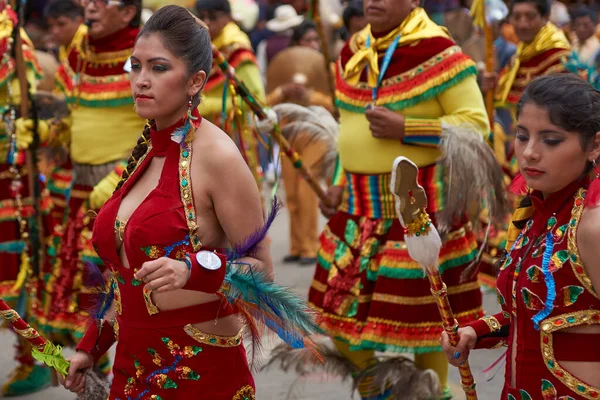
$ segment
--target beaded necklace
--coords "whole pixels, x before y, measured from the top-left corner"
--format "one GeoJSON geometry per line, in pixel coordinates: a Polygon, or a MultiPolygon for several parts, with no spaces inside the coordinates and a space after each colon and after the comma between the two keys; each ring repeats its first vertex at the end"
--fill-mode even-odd
{"type": "MultiPolygon", "coordinates": [[[[551,313],[556,295],[556,290],[553,275],[549,268],[555,243],[553,231],[557,224],[556,214],[559,213],[572,197],[568,197],[561,205],[556,212],[553,212],[546,224],[546,228],[545,239],[546,245],[542,261],[542,271],[544,275],[544,279],[547,289],[547,296],[544,309],[532,317],[535,329],[539,331],[539,323],[551,313]]],[[[541,233],[535,241],[532,239],[524,253],[522,248],[513,273],[511,296],[512,294],[512,315],[516,318],[517,310],[517,305],[516,301],[517,293],[517,283],[522,267],[524,260],[526,260],[534,245],[538,245],[542,237],[541,233]]],[[[528,237],[526,235],[530,230],[533,225],[534,220],[530,219],[527,224],[514,243],[509,253],[511,254],[517,245],[523,240],[522,246],[527,244],[528,237]]]]}

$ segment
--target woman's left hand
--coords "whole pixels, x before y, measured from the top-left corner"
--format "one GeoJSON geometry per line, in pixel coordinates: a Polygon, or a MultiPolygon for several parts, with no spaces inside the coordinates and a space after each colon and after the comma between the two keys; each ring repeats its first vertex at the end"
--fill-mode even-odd
{"type": "Polygon", "coordinates": [[[376,106],[366,111],[365,115],[370,124],[370,128],[373,137],[383,139],[392,139],[401,140],[404,136],[404,129],[405,123],[404,116],[384,107],[376,106]]]}
{"type": "Polygon", "coordinates": [[[161,293],[180,289],[188,282],[190,275],[190,271],[186,263],[166,257],[161,258],[143,263],[141,269],[135,274],[135,278],[146,283],[145,289],[161,293]]]}

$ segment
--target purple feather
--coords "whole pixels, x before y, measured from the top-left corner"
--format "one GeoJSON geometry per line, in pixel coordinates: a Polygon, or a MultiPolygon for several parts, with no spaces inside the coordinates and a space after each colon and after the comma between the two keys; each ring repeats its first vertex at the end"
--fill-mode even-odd
{"type": "Polygon", "coordinates": [[[83,283],[84,287],[89,288],[95,288],[105,286],[106,282],[102,273],[97,265],[93,263],[89,262],[84,262],[83,279],[83,283]]]}
{"type": "Polygon", "coordinates": [[[85,312],[89,314],[91,318],[97,320],[102,319],[112,304],[114,297],[114,291],[105,280],[103,275],[99,268],[96,264],[89,262],[84,263],[83,280],[84,288],[93,289],[92,293],[87,296],[80,306],[85,312]]]}
{"type": "Polygon", "coordinates": [[[282,207],[282,203],[274,196],[271,209],[263,226],[255,231],[241,242],[228,249],[225,254],[228,260],[232,261],[247,256],[253,256],[256,252],[260,243],[264,240],[271,226],[282,207]]]}

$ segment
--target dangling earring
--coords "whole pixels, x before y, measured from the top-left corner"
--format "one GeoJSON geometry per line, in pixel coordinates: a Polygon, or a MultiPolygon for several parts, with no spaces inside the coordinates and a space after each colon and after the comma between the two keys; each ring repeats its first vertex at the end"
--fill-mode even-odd
{"type": "Polygon", "coordinates": [[[190,97],[189,101],[188,102],[188,109],[187,116],[189,119],[194,121],[198,119],[197,117],[193,116],[192,112],[193,110],[193,97],[190,97]]]}
{"type": "Polygon", "coordinates": [[[590,183],[586,191],[584,205],[586,206],[590,206],[594,207],[600,204],[600,170],[598,167],[596,159],[593,159],[592,163],[595,176],[590,183]]]}

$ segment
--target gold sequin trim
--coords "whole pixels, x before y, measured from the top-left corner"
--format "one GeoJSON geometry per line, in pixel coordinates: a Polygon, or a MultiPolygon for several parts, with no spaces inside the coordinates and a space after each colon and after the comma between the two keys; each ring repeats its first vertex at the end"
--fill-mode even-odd
{"type": "Polygon", "coordinates": [[[184,212],[186,217],[186,221],[189,231],[192,248],[194,252],[198,251],[202,245],[198,236],[198,227],[196,221],[196,212],[193,197],[191,177],[191,171],[193,133],[189,130],[185,137],[185,146],[182,146],[180,152],[179,169],[180,191],[181,199],[184,206],[184,212]]]}
{"type": "Polygon", "coordinates": [[[13,322],[17,321],[20,317],[18,313],[16,311],[12,310],[8,310],[4,311],[0,311],[0,315],[2,318],[3,319],[9,322],[13,322]]]}
{"type": "Polygon", "coordinates": [[[242,329],[238,334],[234,336],[222,336],[205,333],[200,330],[194,326],[189,324],[184,327],[185,332],[191,337],[198,342],[204,344],[216,347],[235,347],[241,344],[242,340],[242,329]]]}
{"type": "Polygon", "coordinates": [[[256,400],[254,388],[248,385],[246,385],[239,390],[233,398],[232,400],[256,400]]]}
{"type": "Polygon", "coordinates": [[[598,299],[600,299],[600,297],[593,286],[592,282],[587,273],[585,268],[582,263],[577,244],[577,233],[580,220],[584,207],[585,189],[579,189],[575,197],[575,201],[569,225],[568,237],[568,241],[567,243],[570,256],[570,263],[576,277],[581,283],[592,295],[598,299]]]}
{"type": "Polygon", "coordinates": [[[153,302],[151,296],[152,290],[149,290],[145,288],[143,290],[143,295],[149,315],[153,315],[159,313],[159,309],[158,308],[153,302]]]}
{"type": "Polygon", "coordinates": [[[17,333],[21,336],[27,339],[32,339],[40,337],[36,330],[29,326],[28,327],[22,330],[15,328],[14,329],[16,333],[17,333]]]}
{"type": "Polygon", "coordinates": [[[497,319],[494,316],[490,315],[485,315],[485,316],[481,318],[488,326],[490,330],[491,333],[497,332],[501,330],[501,325],[497,319]]]}
{"type": "Polygon", "coordinates": [[[540,341],[543,359],[547,367],[552,374],[566,386],[579,396],[586,399],[597,399],[600,394],[600,388],[596,388],[589,385],[578,379],[562,367],[555,358],[553,348],[553,340],[552,333],[556,331],[585,324],[590,325],[600,324],[600,310],[585,310],[561,315],[544,320],[541,325],[540,334],[540,341]]]}

